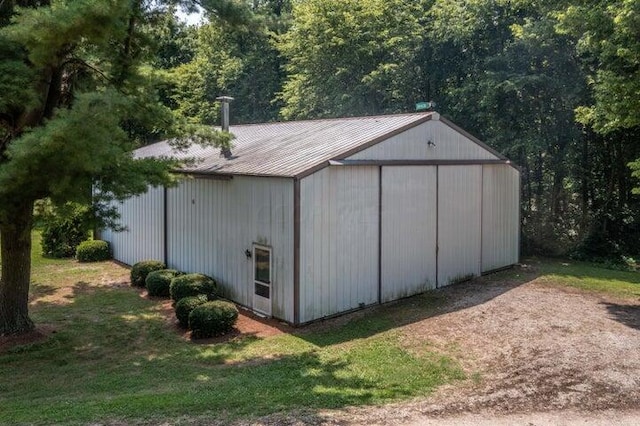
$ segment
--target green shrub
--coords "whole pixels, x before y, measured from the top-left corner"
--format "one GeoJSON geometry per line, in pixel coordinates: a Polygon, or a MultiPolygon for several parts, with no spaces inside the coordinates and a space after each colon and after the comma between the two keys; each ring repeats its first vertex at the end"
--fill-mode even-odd
{"type": "Polygon", "coordinates": [[[196,296],[186,297],[178,301],[175,306],[175,313],[181,327],[187,328],[189,323],[189,316],[193,309],[200,305],[205,304],[208,300],[206,295],[200,295],[196,296]]]}
{"type": "Polygon", "coordinates": [[[145,260],[136,263],[132,267],[130,275],[131,283],[132,286],[143,287],[145,286],[145,281],[149,273],[153,271],[159,270],[166,269],[166,266],[163,262],[155,260],[145,260]]]}
{"type": "Polygon", "coordinates": [[[76,250],[76,257],[79,262],[91,262],[102,261],[111,259],[111,254],[108,242],[100,240],[87,240],[89,241],[84,241],[79,244],[76,250]]]}
{"type": "Polygon", "coordinates": [[[215,280],[203,274],[193,273],[195,274],[188,274],[175,277],[171,282],[170,287],[170,297],[176,302],[185,297],[194,296],[202,294],[206,295],[211,300],[215,299],[217,295],[217,284],[215,280]]]}
{"type": "Polygon", "coordinates": [[[148,291],[149,296],[166,297],[170,297],[170,284],[172,279],[181,274],[179,271],[172,269],[163,269],[150,272],[147,276],[145,281],[145,285],[148,291]]]}
{"type": "Polygon", "coordinates": [[[41,243],[43,254],[49,257],[58,258],[71,257],[76,255],[76,247],[89,237],[89,226],[90,215],[88,207],[73,203],[69,203],[64,206],[56,208],[49,203],[45,203],[40,206],[36,219],[42,227],[42,238],[41,243]]]}
{"type": "Polygon", "coordinates": [[[204,303],[194,308],[189,315],[189,327],[192,331],[192,338],[203,338],[215,336],[231,331],[237,320],[238,316],[238,311],[234,304],[224,301],[219,300],[204,303]]]}

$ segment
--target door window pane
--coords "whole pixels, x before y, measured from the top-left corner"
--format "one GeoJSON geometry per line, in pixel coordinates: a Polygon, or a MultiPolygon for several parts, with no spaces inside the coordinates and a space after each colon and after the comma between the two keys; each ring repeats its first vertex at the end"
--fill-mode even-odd
{"type": "Polygon", "coordinates": [[[270,252],[271,251],[255,247],[255,277],[256,281],[258,281],[269,284],[271,280],[270,277],[270,252]]]}

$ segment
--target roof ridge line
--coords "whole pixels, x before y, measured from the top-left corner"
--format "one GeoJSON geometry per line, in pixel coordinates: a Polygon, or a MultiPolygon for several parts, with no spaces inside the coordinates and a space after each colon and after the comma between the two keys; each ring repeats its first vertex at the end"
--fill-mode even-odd
{"type": "MultiPolygon", "coordinates": [[[[426,112],[412,112],[388,114],[381,114],[365,116],[334,117],[304,119],[284,121],[276,121],[257,123],[236,124],[230,126],[230,132],[232,127],[240,127],[259,126],[281,124],[304,123],[328,121],[347,121],[363,119],[369,119],[384,118],[406,116],[411,116],[413,115],[418,117],[422,116],[433,115],[436,111],[430,111],[426,112]]],[[[219,129],[219,126],[215,126],[216,129],[219,129]]]]}

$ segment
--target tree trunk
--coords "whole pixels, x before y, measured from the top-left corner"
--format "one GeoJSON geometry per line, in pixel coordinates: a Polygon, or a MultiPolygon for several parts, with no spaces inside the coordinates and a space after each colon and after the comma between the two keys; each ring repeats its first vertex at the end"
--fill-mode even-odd
{"type": "Polygon", "coordinates": [[[12,223],[0,223],[0,254],[1,260],[0,283],[0,335],[17,334],[25,333],[33,329],[34,325],[28,315],[28,300],[30,280],[31,260],[31,232],[33,212],[33,202],[27,202],[11,209],[12,223]]]}

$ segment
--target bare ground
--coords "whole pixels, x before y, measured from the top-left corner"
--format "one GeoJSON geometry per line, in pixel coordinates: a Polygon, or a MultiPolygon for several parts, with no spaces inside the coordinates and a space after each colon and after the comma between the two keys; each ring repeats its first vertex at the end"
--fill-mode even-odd
{"type": "Polygon", "coordinates": [[[271,416],[257,422],[264,424],[345,424],[368,425],[411,424],[640,424],[640,300],[623,300],[553,285],[537,279],[532,275],[528,279],[511,282],[494,282],[490,276],[443,290],[448,301],[435,315],[401,326],[405,348],[415,352],[434,350],[455,354],[470,379],[443,387],[429,397],[385,406],[271,416]]]}

